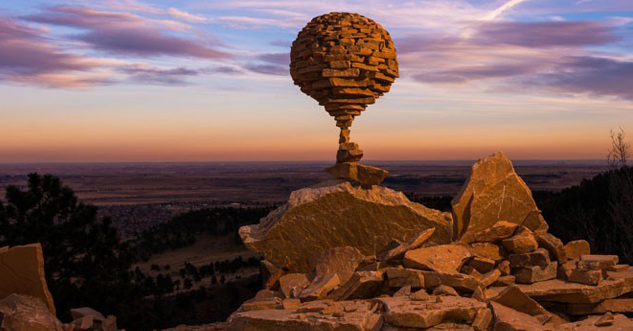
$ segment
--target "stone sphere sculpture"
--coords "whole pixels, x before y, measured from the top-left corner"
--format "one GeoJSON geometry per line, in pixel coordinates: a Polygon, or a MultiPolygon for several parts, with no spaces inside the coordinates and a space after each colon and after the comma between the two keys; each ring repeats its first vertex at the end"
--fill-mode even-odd
{"type": "Polygon", "coordinates": [[[331,13],[316,17],[303,28],[292,45],[290,69],[292,78],[302,91],[318,101],[335,118],[340,126],[349,122],[370,104],[374,103],[377,98],[389,90],[391,85],[398,76],[398,64],[394,45],[388,32],[374,21],[359,14],[349,13],[331,13]]]}
{"type": "Polygon", "coordinates": [[[290,72],[295,84],[299,86],[301,91],[318,101],[330,115],[334,117],[341,132],[339,143],[354,145],[340,146],[336,162],[360,161],[362,154],[357,145],[349,142],[349,129],[355,116],[359,115],[369,104],[373,104],[381,95],[390,90],[390,86],[399,75],[395,46],[388,32],[373,20],[356,13],[339,13],[335,12],[313,18],[299,33],[291,48],[290,72]],[[345,150],[353,152],[340,153],[345,150]]]}

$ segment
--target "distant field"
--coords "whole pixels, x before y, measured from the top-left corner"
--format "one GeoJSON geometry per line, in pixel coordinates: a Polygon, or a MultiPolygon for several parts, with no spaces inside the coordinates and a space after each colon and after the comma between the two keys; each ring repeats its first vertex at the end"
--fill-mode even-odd
{"type": "MultiPolygon", "coordinates": [[[[163,206],[177,211],[203,207],[207,204],[212,205],[236,203],[244,204],[259,203],[274,203],[284,201],[291,191],[331,178],[321,170],[331,164],[324,162],[230,162],[226,163],[112,163],[90,164],[0,164],[0,187],[10,184],[24,185],[29,172],[49,173],[61,177],[66,185],[71,186],[83,201],[102,205],[175,204],[163,206]]],[[[390,171],[390,176],[385,180],[384,185],[399,190],[427,196],[456,194],[464,182],[474,161],[405,161],[399,162],[366,162],[390,171]]],[[[589,178],[606,169],[606,162],[600,161],[515,161],[516,170],[533,190],[558,190],[578,183],[585,178],[589,178]]]]}

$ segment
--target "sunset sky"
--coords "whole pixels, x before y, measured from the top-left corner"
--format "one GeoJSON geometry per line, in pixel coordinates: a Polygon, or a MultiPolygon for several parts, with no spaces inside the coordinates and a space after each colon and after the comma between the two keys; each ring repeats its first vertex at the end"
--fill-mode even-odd
{"type": "Polygon", "coordinates": [[[298,160],[334,160],[339,135],[333,118],[294,85],[288,71],[290,45],[302,27],[314,16],[333,11],[357,12],[375,20],[391,33],[398,52],[401,76],[389,91],[353,122],[352,140],[359,143],[367,160],[472,160],[501,149],[513,159],[604,159],[610,143],[609,130],[622,127],[633,141],[633,0],[501,0],[353,1],[335,0],[301,1],[155,0],[1,0],[0,5],[0,162],[298,160]]]}

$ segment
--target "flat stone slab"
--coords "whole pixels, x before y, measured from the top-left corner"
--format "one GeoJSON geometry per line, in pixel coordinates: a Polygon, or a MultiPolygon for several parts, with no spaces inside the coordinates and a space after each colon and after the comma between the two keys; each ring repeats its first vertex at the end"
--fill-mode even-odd
{"type": "Polygon", "coordinates": [[[377,298],[375,301],[382,303],[385,310],[385,322],[391,325],[395,326],[415,328],[429,328],[446,322],[470,324],[474,321],[477,315],[481,311],[488,309],[486,304],[474,299],[456,296],[429,296],[429,299],[424,301],[416,300],[412,300],[408,297],[400,296],[401,297],[377,298]]]}
{"type": "Polygon", "coordinates": [[[602,281],[599,285],[595,286],[563,281],[557,279],[545,281],[527,285],[521,284],[516,285],[526,294],[537,301],[550,301],[568,303],[596,303],[608,299],[616,298],[622,295],[633,291],[633,271],[629,270],[622,272],[607,272],[611,279],[602,281]]]}
{"type": "Polygon", "coordinates": [[[405,240],[431,228],[436,228],[428,241],[437,244],[445,244],[451,242],[452,232],[452,219],[450,213],[441,212],[410,201],[403,193],[385,187],[375,186],[368,190],[345,181],[333,181],[292,192],[287,203],[272,212],[257,224],[240,227],[239,233],[245,245],[252,251],[262,255],[269,261],[280,267],[291,261],[290,272],[310,272],[309,258],[330,248],[346,246],[356,247],[365,256],[375,255],[376,250],[395,240],[405,240]]]}
{"type": "Polygon", "coordinates": [[[309,330],[320,331],[357,331],[372,330],[381,322],[382,316],[377,310],[375,305],[368,301],[348,301],[332,302],[332,300],[322,300],[301,304],[295,309],[271,309],[252,311],[239,311],[234,313],[229,317],[227,331],[241,331],[245,330],[252,331],[286,330],[293,331],[309,330]]]}

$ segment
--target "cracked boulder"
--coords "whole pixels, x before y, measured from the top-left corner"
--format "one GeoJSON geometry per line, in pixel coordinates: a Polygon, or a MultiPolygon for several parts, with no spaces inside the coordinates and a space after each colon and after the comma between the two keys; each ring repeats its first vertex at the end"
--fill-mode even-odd
{"type": "Polygon", "coordinates": [[[269,261],[276,265],[285,265],[291,262],[291,272],[310,272],[309,260],[311,256],[335,247],[349,246],[357,248],[362,254],[368,256],[375,255],[377,250],[394,240],[406,240],[430,228],[436,229],[428,240],[436,244],[445,244],[451,242],[452,232],[452,219],[450,213],[441,212],[410,201],[403,193],[385,187],[375,186],[370,189],[355,186],[348,182],[335,181],[324,183],[292,192],[287,203],[272,212],[255,225],[250,225],[240,228],[239,233],[246,246],[252,251],[262,255],[269,261]]]}
{"type": "Polygon", "coordinates": [[[532,197],[532,193],[526,184],[516,173],[510,160],[501,151],[479,160],[472,167],[472,171],[464,186],[452,201],[454,221],[454,239],[469,243],[475,241],[474,234],[489,228],[500,220],[516,224],[521,224],[534,231],[539,230],[547,230],[548,227],[541,215],[532,197]]]}

